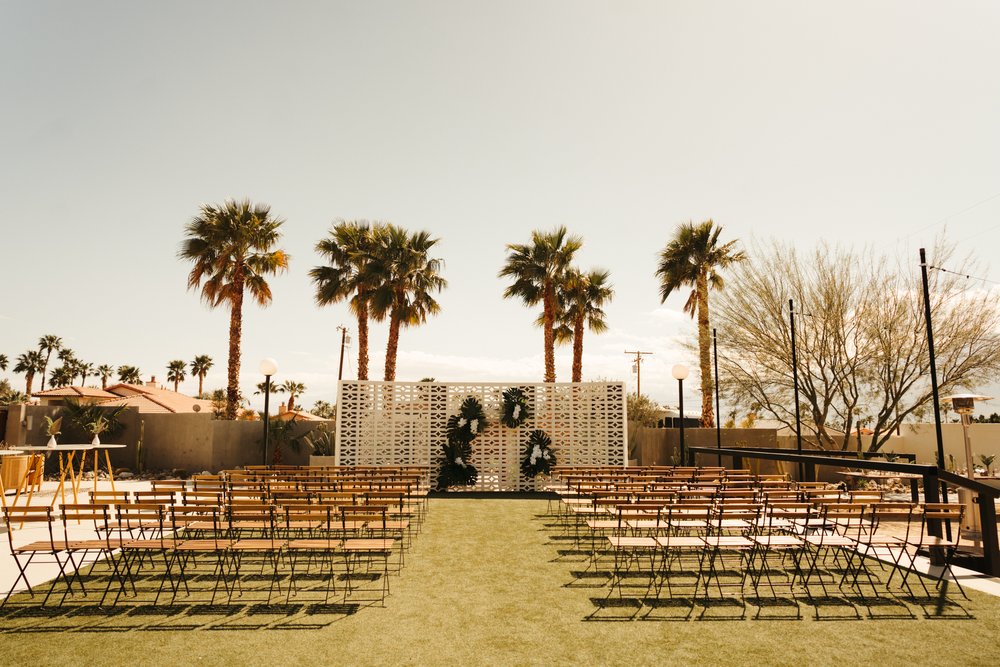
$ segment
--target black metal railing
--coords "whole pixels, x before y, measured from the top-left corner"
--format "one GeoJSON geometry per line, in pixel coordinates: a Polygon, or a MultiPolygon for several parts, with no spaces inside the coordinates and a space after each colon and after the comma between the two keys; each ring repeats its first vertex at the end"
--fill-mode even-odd
{"type": "MultiPolygon", "coordinates": [[[[939,468],[935,465],[878,460],[868,460],[842,456],[840,452],[826,452],[822,454],[798,453],[794,451],[758,448],[689,447],[687,464],[693,465],[698,455],[709,457],[732,457],[732,468],[742,468],[744,459],[774,460],[802,464],[806,480],[816,480],[815,470],[817,466],[846,467],[892,473],[909,476],[911,487],[911,496],[915,503],[918,499],[918,482],[923,486],[924,503],[940,503],[944,485],[967,489],[978,494],[977,501],[982,532],[983,553],[980,570],[993,576],[1000,576],[1000,542],[998,538],[995,498],[1000,497],[1000,488],[982,481],[961,476],[939,468]]],[[[944,532],[939,522],[928,524],[928,533],[940,537],[944,532]]]]}

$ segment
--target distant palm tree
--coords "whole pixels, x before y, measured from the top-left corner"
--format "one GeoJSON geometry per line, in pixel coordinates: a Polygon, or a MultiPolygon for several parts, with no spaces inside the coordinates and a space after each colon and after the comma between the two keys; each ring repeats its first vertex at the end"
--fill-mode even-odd
{"type": "Polygon", "coordinates": [[[287,410],[291,411],[294,410],[296,397],[301,396],[306,390],[306,386],[302,383],[291,381],[286,381],[279,387],[279,391],[285,392],[289,394],[289,398],[287,402],[287,410]]]}
{"type": "Polygon", "coordinates": [[[198,395],[200,398],[203,394],[203,387],[204,379],[208,372],[214,365],[213,359],[208,355],[197,355],[190,364],[190,368],[192,375],[197,376],[199,381],[198,390],[198,395]]]}
{"type": "Polygon", "coordinates": [[[84,386],[86,381],[87,376],[94,372],[94,367],[92,363],[85,362],[81,360],[75,359],[70,367],[74,374],[80,376],[80,386],[84,386]]]}
{"type": "Polygon", "coordinates": [[[49,384],[50,388],[61,387],[72,385],[76,375],[74,370],[64,365],[54,369],[51,373],[49,379],[49,384]]]}
{"type": "Polygon", "coordinates": [[[602,333],[607,330],[606,315],[602,307],[614,296],[614,290],[609,283],[610,271],[596,269],[584,273],[573,267],[567,271],[563,280],[559,283],[557,293],[558,315],[555,335],[557,342],[573,341],[572,382],[582,382],[582,357],[585,326],[595,333],[602,333]]]}
{"type": "Polygon", "coordinates": [[[100,376],[102,385],[102,390],[106,390],[108,383],[108,379],[113,375],[115,370],[113,366],[108,364],[101,364],[96,369],[96,373],[100,376]]]}
{"type": "Polygon", "coordinates": [[[697,315],[702,401],[702,426],[707,428],[714,426],[713,392],[714,386],[710,362],[709,289],[723,289],[724,282],[719,270],[746,259],[745,253],[736,249],[737,241],[731,241],[721,245],[717,243],[723,227],[716,226],[711,219],[698,224],[688,223],[678,226],[674,236],[660,253],[656,276],[660,281],[660,291],[661,303],[666,301],[671,293],[689,285],[692,289],[683,309],[693,318],[697,315]]]}
{"type": "Polygon", "coordinates": [[[182,360],[171,360],[167,366],[167,382],[173,382],[174,388],[174,392],[178,392],[178,384],[186,379],[186,374],[187,364],[182,360]]]}
{"type": "Polygon", "coordinates": [[[376,236],[377,244],[371,268],[373,274],[379,276],[379,282],[372,292],[370,306],[372,317],[379,321],[389,318],[389,332],[386,353],[384,378],[387,382],[395,380],[400,329],[404,326],[414,326],[424,323],[429,315],[438,314],[440,306],[430,293],[441,291],[448,283],[440,274],[442,260],[429,257],[430,250],[439,241],[424,230],[411,234],[404,229],[388,223],[376,236]]]}
{"type": "Polygon", "coordinates": [[[4,371],[7,369],[9,362],[8,357],[4,354],[0,354],[0,371],[4,371]]]}
{"type": "Polygon", "coordinates": [[[44,358],[40,352],[36,350],[30,350],[18,356],[16,364],[12,370],[16,373],[24,373],[26,384],[25,394],[30,398],[32,394],[32,387],[35,375],[40,372],[44,366],[44,358]]]}
{"type": "Polygon", "coordinates": [[[62,340],[59,336],[53,335],[44,335],[39,340],[38,346],[39,352],[45,355],[41,373],[42,377],[41,388],[44,392],[46,388],[46,373],[52,352],[62,349],[62,340]]]}
{"type": "Polygon", "coordinates": [[[142,384],[142,377],[141,372],[138,367],[129,365],[123,365],[118,367],[118,373],[119,381],[123,383],[134,384],[142,384]]]}
{"type": "Polygon", "coordinates": [[[75,353],[72,349],[66,347],[62,347],[58,349],[57,355],[58,359],[65,365],[70,364],[76,360],[75,353]]]}
{"type": "Polygon", "coordinates": [[[239,384],[243,304],[246,291],[260,306],[267,306],[272,301],[272,293],[266,277],[288,269],[289,256],[283,250],[274,248],[280,239],[280,228],[284,221],[271,215],[270,207],[264,204],[255,205],[246,199],[241,201],[228,200],[221,206],[203,205],[199,213],[185,228],[186,237],[177,256],[194,262],[188,277],[188,289],[201,288],[202,298],[213,308],[225,305],[230,308],[227,401],[225,415],[226,419],[236,419],[241,399],[239,384]]]}
{"type": "Polygon", "coordinates": [[[565,225],[550,232],[544,233],[537,230],[533,231],[531,244],[507,244],[508,254],[505,265],[497,275],[502,278],[511,278],[515,281],[504,290],[504,298],[520,298],[527,306],[543,305],[542,320],[544,335],[545,382],[556,382],[554,351],[557,306],[556,299],[556,286],[569,267],[574,254],[582,245],[582,239],[577,236],[569,236],[565,225]]]}
{"type": "Polygon", "coordinates": [[[327,265],[317,266],[310,270],[310,276],[316,288],[315,302],[322,306],[347,301],[358,322],[358,380],[368,380],[368,327],[370,294],[379,280],[371,271],[373,256],[376,250],[376,239],[384,230],[384,223],[362,220],[350,221],[338,220],[330,229],[327,236],[316,244],[315,251],[326,259],[327,265]]]}

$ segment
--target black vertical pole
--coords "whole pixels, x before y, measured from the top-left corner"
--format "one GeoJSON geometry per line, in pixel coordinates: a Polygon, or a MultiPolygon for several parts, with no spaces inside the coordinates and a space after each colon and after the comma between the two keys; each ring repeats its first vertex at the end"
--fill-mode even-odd
{"type": "Polygon", "coordinates": [[[263,426],[264,434],[263,465],[267,466],[267,454],[269,442],[269,404],[270,384],[271,376],[266,374],[265,379],[264,395],[265,393],[264,404],[263,426]]]}
{"type": "MultiPolygon", "coordinates": [[[[721,417],[718,363],[717,337],[715,327],[713,329],[713,341],[714,363],[715,385],[716,413],[716,423],[717,449],[721,449],[721,417]]],[[[717,466],[722,467],[722,456],[720,452],[717,457],[717,466]]]]}
{"type": "MultiPolygon", "coordinates": [[[[794,399],[796,426],[796,449],[798,454],[802,454],[801,423],[800,418],[799,393],[795,331],[794,308],[793,300],[789,298],[791,340],[793,383],[794,399]]],[[[801,461],[799,463],[799,480],[804,482],[804,467],[801,461]]]]}
{"type": "Polygon", "coordinates": [[[680,427],[679,435],[681,462],[682,466],[687,466],[687,460],[685,448],[684,427],[683,387],[683,379],[679,379],[679,405],[680,427]]]}
{"type": "MultiPolygon", "coordinates": [[[[931,308],[929,294],[928,267],[924,248],[920,248],[919,252],[922,281],[925,321],[928,344],[929,364],[931,379],[937,450],[937,465],[940,470],[945,470],[945,460],[940,412],[939,390],[937,380],[933,335],[931,308]]],[[[942,484],[941,489],[943,502],[948,502],[948,493],[946,485],[942,484]]],[[[925,502],[933,502],[927,500],[925,492],[925,502]]],[[[950,522],[948,528],[950,534],[950,522]]]]}
{"type": "Polygon", "coordinates": [[[342,343],[341,347],[339,364],[338,377],[338,381],[342,379],[343,364],[344,358],[344,354],[346,343],[346,337],[347,329],[348,328],[344,327],[341,329],[342,333],[342,343]]]}

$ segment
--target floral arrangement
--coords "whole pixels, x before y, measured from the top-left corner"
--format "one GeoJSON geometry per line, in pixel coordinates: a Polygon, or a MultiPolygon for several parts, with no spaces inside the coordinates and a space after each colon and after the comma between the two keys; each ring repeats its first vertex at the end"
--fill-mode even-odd
{"type": "Polygon", "coordinates": [[[516,428],[522,425],[530,416],[527,397],[522,389],[518,388],[508,388],[503,393],[503,402],[501,410],[501,422],[506,426],[512,428],[516,428]]]}
{"type": "Polygon", "coordinates": [[[482,404],[475,398],[470,396],[463,401],[457,414],[449,417],[447,424],[447,430],[449,441],[455,439],[470,442],[487,427],[487,421],[482,404]]]}
{"type": "Polygon", "coordinates": [[[552,466],[556,465],[556,457],[551,447],[552,443],[551,439],[543,430],[535,430],[530,433],[524,456],[520,465],[521,473],[528,478],[533,478],[540,474],[549,474],[552,466]]]}
{"type": "Polygon", "coordinates": [[[487,420],[481,403],[474,397],[469,396],[463,401],[457,414],[449,417],[447,424],[447,441],[443,446],[445,461],[440,472],[438,483],[439,488],[447,488],[453,486],[465,486],[475,484],[478,478],[478,471],[470,462],[472,454],[472,440],[486,428],[487,420]]]}
{"type": "Polygon", "coordinates": [[[439,488],[448,488],[452,486],[466,486],[475,484],[478,479],[478,471],[470,462],[472,451],[471,442],[464,441],[459,439],[450,439],[443,447],[445,456],[445,462],[441,469],[438,482],[439,488]]]}

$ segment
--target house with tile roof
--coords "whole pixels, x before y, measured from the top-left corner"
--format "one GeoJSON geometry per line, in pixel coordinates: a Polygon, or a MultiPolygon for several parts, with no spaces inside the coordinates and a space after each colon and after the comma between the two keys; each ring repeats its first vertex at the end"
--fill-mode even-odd
{"type": "Polygon", "coordinates": [[[139,413],[193,413],[204,412],[211,415],[212,409],[212,401],[199,399],[167,389],[157,383],[154,375],[150,381],[143,384],[120,383],[109,386],[104,390],[87,387],[63,387],[34,393],[42,405],[62,405],[66,398],[72,398],[84,403],[95,404],[104,407],[117,407],[122,406],[135,407],[139,413]]]}

